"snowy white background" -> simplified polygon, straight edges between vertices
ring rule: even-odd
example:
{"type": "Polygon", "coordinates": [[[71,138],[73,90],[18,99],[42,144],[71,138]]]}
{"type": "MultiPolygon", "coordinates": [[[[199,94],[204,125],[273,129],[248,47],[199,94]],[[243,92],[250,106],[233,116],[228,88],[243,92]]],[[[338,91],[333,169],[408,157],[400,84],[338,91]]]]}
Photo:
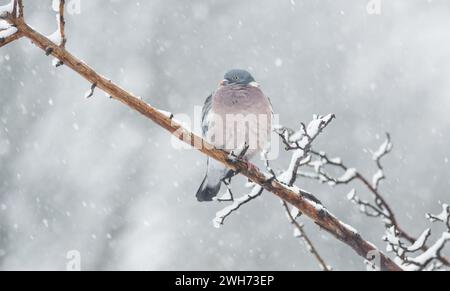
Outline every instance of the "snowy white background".
{"type": "MultiPolygon", "coordinates": [[[[449,158],[450,58],[450,3],[446,1],[382,0],[382,12],[380,16],[366,14],[366,0],[290,1],[191,1],[81,0],[81,15],[67,15],[68,49],[100,72],[159,108],[178,113],[193,114],[193,106],[202,104],[227,69],[237,67],[250,69],[274,104],[283,124],[294,127],[310,119],[313,113],[336,113],[337,119],[319,139],[320,148],[341,156],[347,163],[370,175],[376,170],[367,149],[377,149],[386,130],[391,132],[395,148],[385,162],[388,181],[383,182],[381,190],[394,209],[403,228],[417,236],[429,223],[424,217],[425,212],[440,212],[438,201],[449,202],[450,170],[449,158]]],[[[96,91],[95,97],[87,100],[82,96],[91,86],[68,68],[52,68],[50,59],[24,39],[0,49],[0,269],[65,269],[68,250],[80,250],[83,269],[135,269],[164,270],[190,269],[235,270],[316,270],[317,264],[299,240],[295,239],[278,200],[267,193],[231,217],[222,229],[212,228],[212,217],[224,205],[196,203],[195,192],[204,174],[205,157],[194,151],[176,151],[170,145],[170,136],[149,121],[96,91]]],[[[382,248],[382,226],[379,221],[363,217],[345,197],[348,188],[333,188],[300,179],[301,186],[315,193],[330,210],[382,248]]],[[[336,269],[365,269],[362,260],[350,249],[307,221],[306,229],[325,260],[336,269]]],[[[51,34],[56,28],[55,17],[49,1],[25,1],[27,22],[45,34],[51,34]]],[[[287,156],[278,161],[277,166],[287,165],[287,156]]]]}

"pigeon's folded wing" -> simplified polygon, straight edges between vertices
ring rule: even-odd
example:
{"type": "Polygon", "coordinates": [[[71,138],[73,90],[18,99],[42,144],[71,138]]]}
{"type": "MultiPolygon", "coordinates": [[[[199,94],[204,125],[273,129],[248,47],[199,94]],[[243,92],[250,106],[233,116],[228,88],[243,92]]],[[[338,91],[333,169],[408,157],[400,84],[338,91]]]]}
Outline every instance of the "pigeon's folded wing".
{"type": "Polygon", "coordinates": [[[209,122],[208,118],[211,111],[212,105],[212,94],[206,98],[202,111],[202,131],[203,137],[206,137],[206,135],[208,131],[209,126],[209,122]]]}

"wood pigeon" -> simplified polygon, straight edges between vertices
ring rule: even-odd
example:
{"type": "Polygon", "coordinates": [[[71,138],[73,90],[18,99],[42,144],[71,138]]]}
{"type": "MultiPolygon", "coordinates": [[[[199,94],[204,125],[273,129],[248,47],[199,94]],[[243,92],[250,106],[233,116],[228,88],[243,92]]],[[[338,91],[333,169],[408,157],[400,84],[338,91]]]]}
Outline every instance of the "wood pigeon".
{"type": "MultiPolygon", "coordinates": [[[[270,101],[261,90],[258,84],[249,72],[238,69],[234,69],[227,72],[215,92],[210,95],[206,100],[202,112],[202,128],[203,138],[216,147],[231,152],[242,151],[244,147],[247,148],[244,158],[249,159],[253,157],[257,152],[267,149],[270,142],[273,115],[272,108],[270,101]]],[[[230,174],[231,170],[229,170],[222,164],[214,159],[208,158],[207,165],[207,172],[196,194],[198,201],[212,201],[217,195],[220,190],[222,180],[230,174]]]]}

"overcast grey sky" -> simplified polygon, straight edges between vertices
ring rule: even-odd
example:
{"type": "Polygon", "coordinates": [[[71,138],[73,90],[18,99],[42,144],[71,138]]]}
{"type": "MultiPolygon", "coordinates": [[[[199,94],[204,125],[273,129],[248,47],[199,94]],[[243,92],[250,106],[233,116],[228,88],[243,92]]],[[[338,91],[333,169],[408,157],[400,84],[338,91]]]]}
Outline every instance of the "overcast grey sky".
{"type": "MultiPolygon", "coordinates": [[[[189,1],[81,0],[81,12],[67,15],[68,50],[101,73],[160,109],[191,115],[222,78],[224,71],[237,67],[250,70],[270,98],[282,124],[293,127],[310,120],[313,114],[335,113],[337,118],[319,139],[317,147],[338,156],[370,177],[376,170],[369,151],[377,148],[387,130],[392,134],[395,149],[384,161],[388,180],[383,182],[381,190],[395,211],[402,226],[417,237],[429,224],[423,214],[441,210],[439,202],[450,202],[449,188],[450,72],[450,5],[449,1],[381,0],[381,15],[369,15],[366,10],[367,0],[303,0],[189,1]]],[[[194,151],[179,151],[170,147],[170,136],[151,122],[98,91],[88,100],[83,97],[91,85],[66,67],[54,68],[49,57],[24,39],[0,49],[0,269],[65,269],[67,251],[80,250],[83,269],[148,270],[208,269],[217,270],[317,270],[318,266],[301,242],[293,237],[279,201],[268,192],[229,218],[223,228],[215,229],[211,221],[223,204],[199,204],[194,196],[204,174],[205,157],[194,151]]],[[[384,250],[382,222],[361,215],[345,197],[350,188],[333,188],[300,179],[298,185],[312,192],[336,215],[384,250]]],[[[329,265],[338,270],[365,269],[363,262],[352,250],[306,220],[302,220],[313,241],[329,265]]],[[[50,1],[26,1],[26,20],[40,32],[49,35],[57,28],[50,1]]],[[[283,156],[274,164],[278,169],[287,166],[289,156],[283,156]]],[[[243,194],[244,189],[237,180],[234,190],[243,194]]],[[[368,198],[364,188],[357,187],[359,195],[368,198]]]]}

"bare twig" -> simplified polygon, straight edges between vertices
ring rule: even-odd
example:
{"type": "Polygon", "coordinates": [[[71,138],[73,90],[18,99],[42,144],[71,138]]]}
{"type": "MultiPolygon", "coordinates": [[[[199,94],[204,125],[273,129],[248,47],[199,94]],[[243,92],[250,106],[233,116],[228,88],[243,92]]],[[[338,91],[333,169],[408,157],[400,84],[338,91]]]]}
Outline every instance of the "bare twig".
{"type": "Polygon", "coordinates": [[[13,8],[12,13],[13,17],[17,17],[17,7],[18,5],[17,0],[14,0],[13,3],[13,8]]]}
{"type": "Polygon", "coordinates": [[[65,24],[66,24],[64,16],[65,10],[65,0],[59,0],[59,27],[61,39],[61,42],[60,47],[64,49],[67,41],[65,33],[65,24]]]}
{"type": "Polygon", "coordinates": [[[93,83],[90,88],[89,91],[88,90],[85,94],[85,98],[89,99],[90,98],[94,95],[95,90],[97,86],[97,84],[95,83],[93,83]]]}
{"type": "Polygon", "coordinates": [[[24,9],[23,0],[18,0],[18,6],[19,14],[18,16],[19,20],[23,20],[24,18],[24,9]]]}
{"type": "Polygon", "coordinates": [[[17,32],[5,38],[0,37],[0,48],[9,44],[10,43],[23,37],[23,35],[19,32],[17,32]]]}
{"type": "Polygon", "coordinates": [[[294,225],[294,226],[300,234],[300,238],[302,238],[308,250],[315,258],[319,264],[320,268],[324,271],[331,271],[331,268],[328,266],[315,247],[312,242],[307,235],[304,229],[304,226],[300,225],[292,214],[289,208],[289,207],[285,201],[282,201],[282,204],[289,219],[290,223],[294,225]]]}

